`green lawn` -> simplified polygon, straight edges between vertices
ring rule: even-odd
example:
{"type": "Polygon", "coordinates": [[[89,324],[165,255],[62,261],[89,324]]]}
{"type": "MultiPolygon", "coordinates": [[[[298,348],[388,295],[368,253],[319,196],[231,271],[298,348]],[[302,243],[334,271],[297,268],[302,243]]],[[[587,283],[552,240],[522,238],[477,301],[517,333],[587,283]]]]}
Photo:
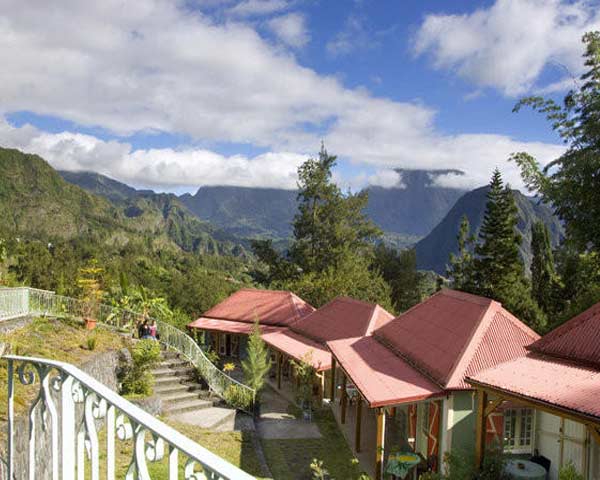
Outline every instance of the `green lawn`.
{"type": "MultiPolygon", "coordinates": [[[[127,339],[111,330],[99,327],[92,331],[85,330],[81,324],[73,321],[42,318],[36,318],[24,328],[0,335],[0,342],[10,344],[10,354],[26,356],[33,356],[62,361],[77,365],[83,363],[92,356],[105,351],[121,349],[129,343],[127,339]],[[87,347],[87,338],[92,335],[96,337],[96,344],[93,352],[87,347]]],[[[15,409],[17,413],[24,411],[39,390],[39,382],[30,387],[25,387],[15,378],[15,409]]],[[[0,421],[5,421],[7,412],[7,361],[0,361],[0,421]]]]}
{"type": "MultiPolygon", "coordinates": [[[[263,474],[253,444],[254,432],[212,432],[182,423],[167,421],[167,423],[202,446],[252,475],[262,479],[263,474]]],[[[132,458],[132,441],[123,442],[116,439],[116,478],[124,478],[132,458]]],[[[164,459],[157,462],[147,462],[152,479],[168,479],[168,449],[166,449],[164,459]]],[[[99,434],[100,448],[100,477],[104,478],[106,469],[105,458],[105,434],[104,430],[99,434]]],[[[180,476],[182,477],[187,458],[180,454],[179,459],[180,476]]],[[[151,435],[146,435],[148,441],[151,435]]]]}
{"type": "Polygon", "coordinates": [[[312,478],[310,467],[311,462],[315,459],[323,461],[323,465],[329,472],[332,479],[339,480],[357,480],[361,472],[359,466],[347,444],[331,412],[328,408],[316,412],[313,418],[320,430],[322,437],[317,439],[305,439],[273,440],[261,439],[262,444],[266,459],[275,480],[306,480],[312,478]]]}
{"type": "MultiPolygon", "coordinates": [[[[66,320],[38,318],[22,329],[5,334],[0,334],[0,341],[11,344],[11,353],[26,356],[34,356],[63,361],[77,365],[83,363],[92,356],[105,351],[119,349],[129,344],[127,339],[108,329],[98,327],[92,332],[85,330],[79,323],[66,320]],[[96,348],[92,351],[87,348],[88,335],[96,335],[96,348]]],[[[168,422],[171,426],[209,450],[251,474],[259,477],[263,474],[254,447],[254,432],[212,432],[184,424],[168,422]]],[[[16,378],[15,407],[17,413],[24,412],[38,392],[39,386],[38,382],[31,387],[23,387],[16,378]]],[[[132,455],[132,441],[122,442],[116,438],[117,477],[124,478],[132,455]]],[[[0,360],[0,422],[6,420],[7,404],[7,363],[0,360]]],[[[148,463],[152,477],[157,479],[168,478],[166,459],[156,463],[148,463]]],[[[105,456],[105,431],[101,429],[99,433],[101,464],[101,479],[105,474],[106,469],[105,456]]],[[[185,459],[180,454],[180,470],[184,469],[185,459]]],[[[0,429],[0,441],[3,441],[4,429],[0,429]]]]}

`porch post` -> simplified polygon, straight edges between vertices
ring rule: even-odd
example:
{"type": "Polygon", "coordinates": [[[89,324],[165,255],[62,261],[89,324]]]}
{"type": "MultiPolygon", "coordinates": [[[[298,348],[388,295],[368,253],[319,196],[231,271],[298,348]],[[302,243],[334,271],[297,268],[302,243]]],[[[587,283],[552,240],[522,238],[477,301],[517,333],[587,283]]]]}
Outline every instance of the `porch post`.
{"type": "Polygon", "coordinates": [[[336,374],[336,361],[334,357],[332,356],[331,377],[330,394],[330,398],[331,402],[335,402],[336,374]]]}
{"type": "Polygon", "coordinates": [[[361,443],[361,431],[362,409],[362,398],[359,394],[358,397],[356,406],[355,441],[355,450],[357,453],[361,451],[360,447],[361,443]]]}
{"type": "Polygon", "coordinates": [[[485,446],[486,428],[486,418],[487,394],[484,390],[478,390],[477,393],[478,397],[477,406],[476,438],[475,451],[475,458],[476,468],[480,470],[483,460],[485,446]]]}
{"type": "Polygon", "coordinates": [[[376,446],[375,480],[381,480],[383,477],[384,446],[385,428],[385,408],[377,408],[377,423],[376,446]]]}
{"type": "Polygon", "coordinates": [[[347,400],[346,383],[346,378],[345,374],[342,374],[342,378],[343,384],[342,382],[341,401],[341,423],[345,425],[346,415],[347,400]]]}
{"type": "Polygon", "coordinates": [[[587,426],[593,439],[600,445],[600,426],[596,426],[591,424],[587,426]]]}
{"type": "Polygon", "coordinates": [[[276,371],[277,383],[277,387],[280,391],[281,387],[282,367],[282,354],[281,352],[277,352],[276,363],[276,371]]]}

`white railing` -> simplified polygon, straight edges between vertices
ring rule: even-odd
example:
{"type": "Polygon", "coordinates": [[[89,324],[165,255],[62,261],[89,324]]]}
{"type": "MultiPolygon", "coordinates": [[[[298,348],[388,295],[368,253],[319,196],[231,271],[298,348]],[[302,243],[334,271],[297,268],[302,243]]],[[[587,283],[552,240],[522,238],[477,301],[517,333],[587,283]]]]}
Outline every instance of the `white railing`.
{"type": "Polygon", "coordinates": [[[8,320],[28,315],[29,313],[29,288],[0,288],[0,320],[8,320]]]}
{"type": "Polygon", "coordinates": [[[46,478],[68,480],[88,478],[99,480],[101,471],[103,479],[114,480],[120,468],[126,480],[149,480],[153,478],[167,479],[204,480],[232,479],[247,480],[254,478],[191,440],[117,394],[78,368],[66,363],[31,357],[5,356],[8,363],[8,445],[7,460],[9,479],[13,480],[46,478]],[[28,411],[26,432],[15,414],[15,391],[18,385],[21,390],[34,389],[29,394],[23,393],[26,398],[34,398],[28,411]]]}
{"type": "MultiPolygon", "coordinates": [[[[160,341],[167,347],[179,353],[192,363],[212,391],[230,405],[237,409],[253,414],[255,401],[255,390],[239,382],[222,371],[209,360],[199,346],[188,334],[165,322],[156,320],[160,341]]],[[[0,289],[0,299],[5,298],[5,302],[0,301],[0,320],[26,315],[46,315],[58,317],[82,317],[87,307],[86,302],[74,298],[58,295],[53,292],[25,287],[10,289],[0,289]]],[[[97,322],[134,335],[138,323],[144,320],[153,320],[138,313],[125,309],[102,304],[95,307],[95,317],[97,322]]]]}

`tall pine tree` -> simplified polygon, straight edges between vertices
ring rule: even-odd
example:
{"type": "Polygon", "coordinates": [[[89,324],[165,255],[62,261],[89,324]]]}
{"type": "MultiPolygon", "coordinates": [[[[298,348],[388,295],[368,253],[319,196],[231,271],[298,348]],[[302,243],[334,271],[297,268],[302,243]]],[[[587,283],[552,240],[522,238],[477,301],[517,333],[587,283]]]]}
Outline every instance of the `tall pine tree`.
{"type": "Polygon", "coordinates": [[[329,155],[323,145],[317,159],[309,159],[298,169],[299,208],[294,220],[294,235],[295,239],[290,251],[291,258],[305,272],[321,272],[331,267],[335,267],[349,255],[361,255],[371,248],[373,240],[381,236],[381,232],[363,213],[368,201],[368,195],[365,191],[354,194],[344,194],[332,180],[332,170],[336,163],[336,157],[329,155]]]}
{"type": "Polygon", "coordinates": [[[543,311],[547,314],[555,313],[559,308],[558,291],[560,288],[560,281],[555,269],[555,264],[547,226],[541,222],[536,222],[532,227],[532,233],[531,248],[533,256],[531,266],[531,274],[532,296],[543,311]]]}
{"type": "Polygon", "coordinates": [[[257,391],[257,396],[264,386],[266,377],[271,367],[270,355],[267,347],[261,336],[259,322],[257,319],[248,340],[247,358],[242,361],[242,367],[246,384],[257,391]]]}
{"type": "Polygon", "coordinates": [[[516,228],[518,210],[510,188],[504,186],[500,172],[497,168],[493,173],[489,188],[485,214],[479,233],[479,241],[475,249],[476,258],[474,262],[474,280],[478,290],[482,295],[492,296],[500,290],[505,290],[507,285],[525,278],[523,265],[519,252],[519,247],[522,239],[516,228]]]}
{"type": "Polygon", "coordinates": [[[470,232],[470,224],[466,214],[462,218],[457,238],[458,244],[458,256],[451,252],[446,274],[451,281],[453,288],[460,290],[473,290],[473,264],[474,260],[473,251],[475,241],[475,237],[470,232]]]}
{"type": "MultiPolygon", "coordinates": [[[[519,251],[521,236],[516,230],[518,210],[512,192],[508,186],[504,186],[500,173],[496,168],[490,182],[484,219],[480,228],[478,242],[474,249],[475,254],[470,268],[461,268],[458,272],[461,283],[458,287],[468,292],[494,299],[500,302],[510,311],[535,329],[542,330],[546,324],[545,316],[531,295],[531,286],[525,275],[525,271],[519,251]]],[[[459,242],[464,242],[464,232],[459,237],[459,242]]]]}

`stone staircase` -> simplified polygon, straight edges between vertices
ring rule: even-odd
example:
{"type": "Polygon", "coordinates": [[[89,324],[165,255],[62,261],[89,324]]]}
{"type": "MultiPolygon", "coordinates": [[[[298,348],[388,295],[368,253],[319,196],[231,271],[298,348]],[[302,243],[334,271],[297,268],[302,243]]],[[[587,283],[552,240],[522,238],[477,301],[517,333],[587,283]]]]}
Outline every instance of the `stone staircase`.
{"type": "Polygon", "coordinates": [[[161,362],[152,372],[155,379],[154,392],[161,400],[163,414],[169,416],[181,413],[206,409],[213,407],[214,402],[205,386],[198,382],[195,370],[186,360],[180,359],[177,352],[163,351],[163,358],[161,362]]]}
{"type": "Polygon", "coordinates": [[[161,400],[162,414],[174,420],[212,430],[231,430],[236,429],[236,410],[228,407],[217,397],[211,395],[206,385],[198,379],[194,368],[185,360],[180,358],[176,352],[168,351],[163,351],[161,363],[152,372],[155,378],[154,393],[161,400]]]}

